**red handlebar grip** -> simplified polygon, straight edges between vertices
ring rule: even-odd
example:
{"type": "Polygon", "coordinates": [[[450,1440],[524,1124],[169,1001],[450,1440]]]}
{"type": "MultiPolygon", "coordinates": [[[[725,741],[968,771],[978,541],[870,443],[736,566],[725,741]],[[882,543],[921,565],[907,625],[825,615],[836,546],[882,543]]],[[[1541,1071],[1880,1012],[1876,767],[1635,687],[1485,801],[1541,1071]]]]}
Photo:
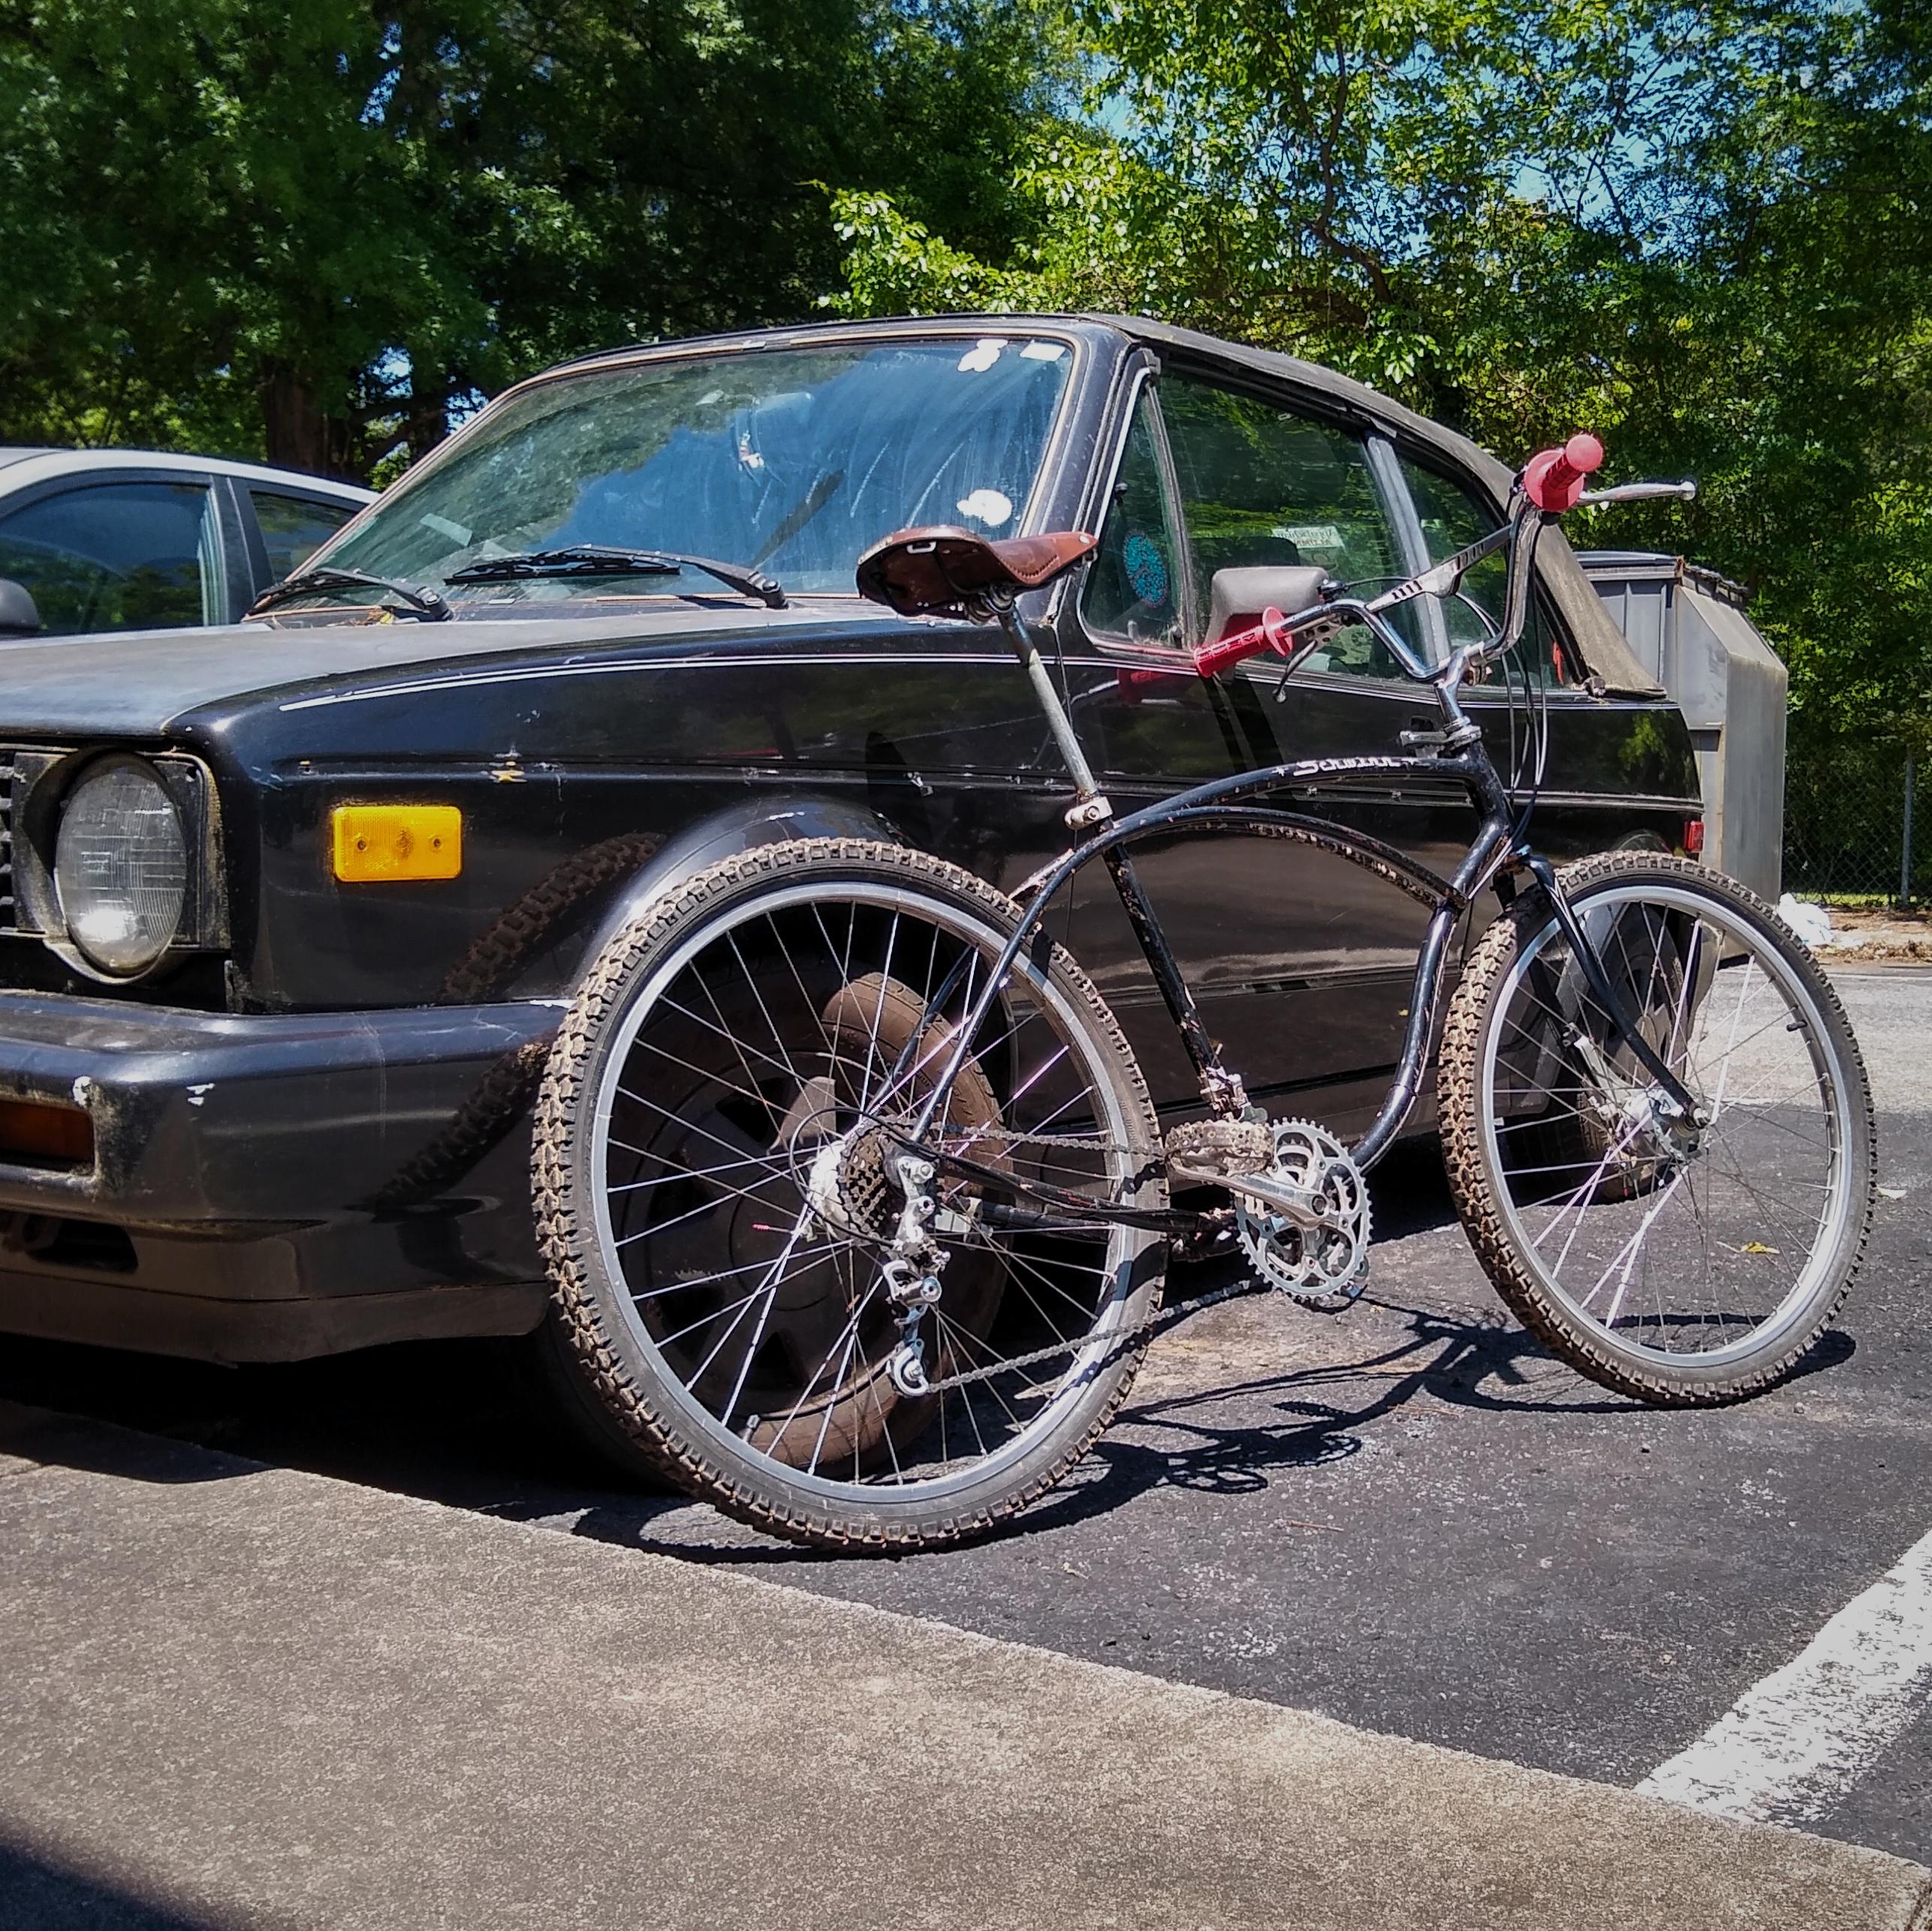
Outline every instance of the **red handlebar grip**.
{"type": "Polygon", "coordinates": [[[1282,649],[1282,612],[1271,607],[1264,612],[1259,624],[1251,629],[1228,633],[1215,641],[1194,646],[1192,653],[1195,667],[1202,677],[1210,677],[1222,670],[1266,651],[1282,649]]]}
{"type": "Polygon", "coordinates": [[[1578,432],[1560,448],[1543,450],[1531,458],[1524,472],[1524,491],[1541,510],[1557,514],[1575,506],[1588,475],[1602,465],[1605,454],[1600,439],[1587,432],[1578,432]]]}

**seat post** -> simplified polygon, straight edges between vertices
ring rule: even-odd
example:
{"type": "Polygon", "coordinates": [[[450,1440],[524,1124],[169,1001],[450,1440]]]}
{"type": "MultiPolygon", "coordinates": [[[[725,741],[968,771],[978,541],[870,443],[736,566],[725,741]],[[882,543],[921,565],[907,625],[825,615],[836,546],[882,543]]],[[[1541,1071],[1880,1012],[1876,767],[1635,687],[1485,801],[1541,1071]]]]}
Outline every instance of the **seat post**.
{"type": "Polygon", "coordinates": [[[993,601],[993,610],[1028,678],[1076,788],[1076,801],[1064,815],[1070,830],[1083,833],[1112,819],[1113,810],[1088,762],[1058,690],[1011,595],[993,601]]]}

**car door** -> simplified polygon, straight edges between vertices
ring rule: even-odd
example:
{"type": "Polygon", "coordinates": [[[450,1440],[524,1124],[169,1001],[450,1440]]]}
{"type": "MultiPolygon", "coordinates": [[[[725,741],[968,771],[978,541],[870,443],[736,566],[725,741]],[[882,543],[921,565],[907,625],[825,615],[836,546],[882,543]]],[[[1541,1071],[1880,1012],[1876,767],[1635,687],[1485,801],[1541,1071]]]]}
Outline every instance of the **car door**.
{"type": "Polygon", "coordinates": [[[68,481],[0,505],[0,577],[20,582],[34,598],[44,634],[196,626],[225,621],[228,612],[221,524],[209,478],[184,473],[68,481]]]}
{"type": "MultiPolygon", "coordinates": [[[[1180,651],[1207,631],[1219,571],[1316,565],[1366,589],[1409,574],[1420,563],[1408,505],[1387,458],[1361,427],[1295,406],[1281,396],[1192,370],[1168,369],[1150,398],[1138,480],[1132,438],[1081,605],[1089,642],[1120,666],[1114,688],[1097,683],[1081,715],[1119,809],[1209,776],[1292,759],[1399,752],[1403,731],[1436,722],[1433,703],[1366,631],[1343,633],[1285,684],[1276,663],[1258,659],[1204,685],[1180,651]],[[1156,477],[1165,487],[1164,524],[1153,523],[1156,477]]],[[[1302,1107],[1346,1127],[1367,1117],[1397,1058],[1427,911],[1378,875],[1304,845],[1232,836],[1150,846],[1138,865],[1214,1032],[1255,1093],[1302,1107]]],[[[1468,810],[1460,792],[1407,782],[1277,801],[1332,815],[1425,858],[1447,857],[1468,810]]],[[[1411,610],[1403,617],[1409,640],[1426,652],[1440,632],[1411,610]]],[[[1090,932],[1096,929],[1090,884],[1079,910],[1090,932]]]]}
{"type": "MultiPolygon", "coordinates": [[[[1249,396],[1165,374],[1140,395],[1080,604],[1080,647],[1068,664],[1076,719],[1120,815],[1195,785],[1274,762],[1273,676],[1249,668],[1204,680],[1184,651],[1207,625],[1216,569],[1302,562],[1294,531],[1306,523],[1301,428],[1249,396]]],[[[1346,972],[1346,953],[1374,924],[1358,879],[1399,906],[1411,904],[1385,884],[1281,842],[1227,833],[1150,840],[1133,857],[1210,1029],[1255,1093],[1273,1093],[1351,1068],[1355,1047],[1332,1037],[1299,1037],[1282,1023],[1320,1023],[1304,996],[1311,975],[1346,972]]],[[[1183,1104],[1195,1098],[1192,1075],[1102,869],[1092,866],[1076,886],[1068,939],[1098,979],[1141,1056],[1159,1104],[1183,1104]]],[[[1397,953],[1415,923],[1397,914],[1385,950],[1397,953]]],[[[1325,749],[1358,749],[1339,729],[1325,749]]]]}
{"type": "MultiPolygon", "coordinates": [[[[1200,635],[1213,620],[1214,577],[1222,570],[1314,566],[1370,595],[1417,567],[1403,526],[1406,508],[1366,428],[1279,394],[1192,371],[1172,371],[1162,379],[1160,407],[1174,466],[1200,635]]],[[[1242,894],[1249,908],[1251,1078],[1259,1089],[1285,1094],[1342,1081],[1364,1083],[1373,1096],[1397,1059],[1427,911],[1377,875],[1308,847],[1249,839],[1242,894]]],[[[1403,731],[1435,722],[1433,704],[1384,646],[1358,627],[1328,642],[1290,681],[1266,660],[1252,660],[1234,674],[1260,763],[1400,752],[1403,731]]],[[[1419,856],[1437,856],[1443,809],[1461,805],[1460,793],[1375,779],[1310,797],[1277,795],[1271,801],[1337,818],[1419,856]]],[[[1400,615],[1406,641],[1428,655],[1427,628],[1412,607],[1400,615]]],[[[1345,1124],[1360,1116],[1353,1101],[1332,1116],[1345,1124]]],[[[1252,614],[1234,607],[1227,621],[1238,624],[1252,614]]]]}

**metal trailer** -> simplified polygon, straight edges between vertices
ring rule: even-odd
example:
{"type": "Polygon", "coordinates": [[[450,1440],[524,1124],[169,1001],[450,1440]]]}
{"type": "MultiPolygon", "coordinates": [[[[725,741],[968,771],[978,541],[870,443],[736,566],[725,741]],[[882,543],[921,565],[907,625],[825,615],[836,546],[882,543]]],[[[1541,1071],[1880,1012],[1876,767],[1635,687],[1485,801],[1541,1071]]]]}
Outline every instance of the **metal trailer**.
{"type": "Polygon", "coordinates": [[[1578,561],[1618,625],[1632,653],[1676,701],[1693,737],[1706,809],[1706,859],[1775,903],[1781,893],[1788,672],[1744,614],[1750,594],[1744,587],[1672,555],[1629,551],[1579,553],[1578,561]]]}

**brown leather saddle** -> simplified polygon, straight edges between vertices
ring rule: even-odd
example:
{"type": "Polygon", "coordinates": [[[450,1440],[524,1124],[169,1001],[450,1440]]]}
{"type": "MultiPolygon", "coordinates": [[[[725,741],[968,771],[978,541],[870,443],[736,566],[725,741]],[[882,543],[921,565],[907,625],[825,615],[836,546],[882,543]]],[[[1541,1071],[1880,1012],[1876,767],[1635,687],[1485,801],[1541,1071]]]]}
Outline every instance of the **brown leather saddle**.
{"type": "Polygon", "coordinates": [[[1083,532],[1059,532],[994,541],[960,526],[936,526],[898,531],[870,547],[857,561],[855,572],[859,593],[903,615],[943,615],[982,619],[1019,592],[1040,589],[1071,569],[1096,546],[1098,537],[1083,532]]]}

